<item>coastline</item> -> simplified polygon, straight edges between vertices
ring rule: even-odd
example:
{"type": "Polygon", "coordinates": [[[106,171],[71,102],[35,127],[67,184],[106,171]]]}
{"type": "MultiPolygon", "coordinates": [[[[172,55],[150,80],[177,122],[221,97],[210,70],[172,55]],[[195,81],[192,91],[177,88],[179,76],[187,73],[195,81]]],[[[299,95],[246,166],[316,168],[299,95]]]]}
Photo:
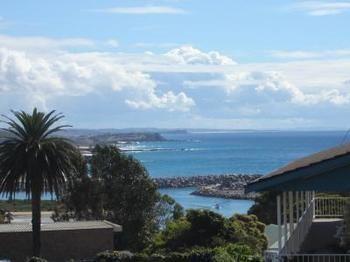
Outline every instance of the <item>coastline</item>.
{"type": "Polygon", "coordinates": [[[247,200],[253,200],[256,198],[256,194],[245,194],[244,190],[244,186],[248,183],[260,177],[260,175],[254,174],[223,174],[219,175],[203,175],[184,177],[183,176],[177,177],[169,177],[153,178],[153,180],[157,185],[159,189],[176,188],[180,188],[193,187],[196,189],[190,194],[199,196],[210,197],[215,197],[228,199],[247,200]]]}

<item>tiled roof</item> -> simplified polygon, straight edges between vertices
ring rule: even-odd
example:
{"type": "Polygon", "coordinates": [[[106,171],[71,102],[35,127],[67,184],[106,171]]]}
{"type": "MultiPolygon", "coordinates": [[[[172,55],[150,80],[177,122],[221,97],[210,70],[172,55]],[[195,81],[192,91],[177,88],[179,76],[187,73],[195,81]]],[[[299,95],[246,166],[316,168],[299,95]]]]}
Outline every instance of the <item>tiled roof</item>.
{"type": "MultiPolygon", "coordinates": [[[[41,231],[49,231],[72,230],[78,230],[99,229],[111,229],[115,232],[119,232],[122,231],[122,226],[106,221],[78,221],[76,222],[67,222],[47,223],[41,225],[41,231]]],[[[16,224],[0,224],[0,233],[11,232],[32,232],[32,225],[28,223],[20,223],[16,224]]]]}

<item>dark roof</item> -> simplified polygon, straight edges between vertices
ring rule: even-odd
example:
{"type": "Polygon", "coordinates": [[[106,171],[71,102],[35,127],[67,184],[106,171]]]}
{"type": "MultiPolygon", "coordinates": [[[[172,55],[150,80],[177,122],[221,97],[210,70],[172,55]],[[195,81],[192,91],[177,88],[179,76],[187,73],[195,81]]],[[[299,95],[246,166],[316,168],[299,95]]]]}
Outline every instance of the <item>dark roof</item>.
{"type": "Polygon", "coordinates": [[[275,176],[281,175],[288,172],[297,170],[298,169],[307,167],[315,164],[335,158],[349,154],[350,154],[350,143],[346,144],[345,144],[325,150],[296,160],[262,177],[263,178],[267,178],[275,176]]]}
{"type": "MultiPolygon", "coordinates": [[[[346,143],[348,144],[343,144],[311,155],[298,159],[268,174],[259,178],[251,183],[250,184],[256,184],[263,181],[268,180],[279,177],[286,174],[290,174],[294,172],[314,166],[318,164],[323,163],[345,156],[350,156],[350,143],[346,143]]],[[[247,187],[249,188],[249,183],[247,187]]]]}

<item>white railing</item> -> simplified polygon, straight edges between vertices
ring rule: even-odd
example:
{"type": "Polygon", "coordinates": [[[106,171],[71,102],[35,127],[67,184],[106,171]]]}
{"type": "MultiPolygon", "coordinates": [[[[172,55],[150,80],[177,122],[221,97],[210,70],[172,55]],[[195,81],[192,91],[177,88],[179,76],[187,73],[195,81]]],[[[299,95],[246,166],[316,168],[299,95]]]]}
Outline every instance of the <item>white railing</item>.
{"type": "Polygon", "coordinates": [[[349,199],[348,197],[317,197],[315,200],[315,218],[339,218],[343,217],[344,213],[344,209],[346,204],[349,199]]]}
{"type": "Polygon", "coordinates": [[[350,199],[349,197],[315,197],[315,192],[289,192],[288,195],[285,191],[282,196],[282,201],[280,196],[277,197],[277,204],[278,210],[277,214],[279,229],[279,241],[277,249],[270,249],[265,252],[265,261],[272,262],[350,262],[350,254],[298,254],[303,243],[315,218],[342,218],[344,214],[346,204],[350,199]]]}
{"type": "Polygon", "coordinates": [[[281,253],[295,253],[299,251],[302,244],[308,233],[313,221],[314,215],[314,208],[315,200],[314,198],[310,198],[310,202],[307,203],[305,209],[302,213],[300,218],[297,218],[297,222],[294,229],[290,235],[281,253]]]}
{"type": "Polygon", "coordinates": [[[350,254],[283,254],[279,256],[279,260],[275,260],[275,261],[282,262],[350,262],[350,254]]]}
{"type": "Polygon", "coordinates": [[[266,250],[264,254],[264,261],[267,262],[279,262],[280,260],[280,256],[278,252],[279,251],[273,250],[266,250]]]}

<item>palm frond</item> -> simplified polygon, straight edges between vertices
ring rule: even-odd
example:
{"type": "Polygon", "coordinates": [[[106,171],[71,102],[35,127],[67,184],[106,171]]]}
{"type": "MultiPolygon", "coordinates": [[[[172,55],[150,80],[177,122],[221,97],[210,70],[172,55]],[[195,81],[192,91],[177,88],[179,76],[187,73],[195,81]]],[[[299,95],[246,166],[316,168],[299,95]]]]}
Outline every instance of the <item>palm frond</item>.
{"type": "Polygon", "coordinates": [[[3,116],[2,122],[6,124],[7,128],[0,129],[9,134],[4,141],[0,143],[0,194],[4,194],[10,196],[19,191],[24,191],[29,197],[34,186],[39,187],[42,193],[49,193],[59,195],[66,182],[76,171],[74,160],[79,153],[76,147],[67,139],[52,136],[59,131],[63,130],[69,125],[55,125],[65,116],[55,111],[51,111],[46,114],[35,109],[31,114],[21,111],[12,111],[13,117],[3,116]]]}

